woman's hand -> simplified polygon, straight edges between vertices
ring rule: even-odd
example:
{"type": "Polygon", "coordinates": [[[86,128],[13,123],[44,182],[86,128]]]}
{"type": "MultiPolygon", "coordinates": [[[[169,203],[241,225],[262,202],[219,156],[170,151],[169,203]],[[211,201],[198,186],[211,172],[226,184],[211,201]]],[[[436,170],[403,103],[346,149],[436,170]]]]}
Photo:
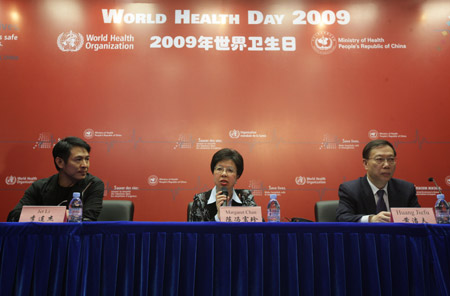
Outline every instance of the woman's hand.
{"type": "Polygon", "coordinates": [[[220,220],[220,207],[227,204],[229,199],[229,197],[225,195],[224,195],[222,191],[220,191],[216,193],[216,202],[217,214],[220,220]]]}

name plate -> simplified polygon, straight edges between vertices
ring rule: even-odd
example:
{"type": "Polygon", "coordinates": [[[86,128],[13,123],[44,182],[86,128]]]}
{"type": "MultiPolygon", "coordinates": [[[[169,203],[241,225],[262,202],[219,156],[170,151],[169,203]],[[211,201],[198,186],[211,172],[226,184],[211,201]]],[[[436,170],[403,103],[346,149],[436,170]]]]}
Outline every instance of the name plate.
{"type": "Polygon", "coordinates": [[[20,222],[42,222],[46,223],[48,222],[52,223],[57,223],[66,222],[67,218],[66,215],[66,206],[23,206],[19,221],[20,222]]]}
{"type": "Polygon", "coordinates": [[[240,206],[236,207],[226,206],[222,206],[220,209],[220,221],[223,222],[262,222],[261,207],[259,206],[252,207],[240,206]]]}
{"type": "Polygon", "coordinates": [[[434,224],[437,222],[436,221],[433,208],[391,208],[391,222],[412,223],[419,224],[423,223],[434,224]]]}

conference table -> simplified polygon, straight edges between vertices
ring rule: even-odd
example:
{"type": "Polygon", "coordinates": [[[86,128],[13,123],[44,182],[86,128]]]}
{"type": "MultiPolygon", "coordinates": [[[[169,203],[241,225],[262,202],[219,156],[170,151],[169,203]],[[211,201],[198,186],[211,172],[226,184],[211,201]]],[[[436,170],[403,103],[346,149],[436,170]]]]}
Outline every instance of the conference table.
{"type": "Polygon", "coordinates": [[[0,223],[0,295],[7,295],[284,295],[450,295],[450,225],[412,224],[395,223],[383,224],[337,223],[246,223],[190,222],[84,222],[80,223],[0,223]]]}

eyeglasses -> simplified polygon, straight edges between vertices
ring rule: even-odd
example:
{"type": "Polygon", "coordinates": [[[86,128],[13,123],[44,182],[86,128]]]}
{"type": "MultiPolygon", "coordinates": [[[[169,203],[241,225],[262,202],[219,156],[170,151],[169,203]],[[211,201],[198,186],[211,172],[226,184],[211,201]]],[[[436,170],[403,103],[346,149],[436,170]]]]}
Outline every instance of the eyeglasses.
{"type": "Polygon", "coordinates": [[[226,168],[219,166],[214,168],[214,172],[217,173],[221,174],[225,171],[226,174],[233,174],[237,172],[232,168],[226,168]]]}
{"type": "Polygon", "coordinates": [[[377,164],[384,164],[387,160],[388,164],[392,164],[391,165],[396,163],[397,159],[394,157],[383,158],[381,157],[377,157],[375,158],[367,158],[370,159],[374,160],[377,164]]]}

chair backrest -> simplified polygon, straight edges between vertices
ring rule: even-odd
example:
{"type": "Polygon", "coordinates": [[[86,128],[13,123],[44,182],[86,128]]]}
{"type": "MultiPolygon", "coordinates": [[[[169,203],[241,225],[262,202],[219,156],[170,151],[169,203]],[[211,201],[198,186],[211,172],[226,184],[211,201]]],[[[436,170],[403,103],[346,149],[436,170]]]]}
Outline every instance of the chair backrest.
{"type": "Polygon", "coordinates": [[[315,204],[315,216],[316,222],[336,222],[336,210],[338,206],[339,202],[339,200],[330,200],[326,201],[320,201],[315,204]]]}
{"type": "Polygon", "coordinates": [[[188,205],[187,210],[187,220],[188,222],[192,222],[192,220],[190,218],[190,213],[193,203],[194,202],[190,202],[188,205]]]}
{"type": "Polygon", "coordinates": [[[133,221],[134,209],[134,205],[132,201],[126,200],[103,200],[103,207],[97,221],[133,221]]]}

